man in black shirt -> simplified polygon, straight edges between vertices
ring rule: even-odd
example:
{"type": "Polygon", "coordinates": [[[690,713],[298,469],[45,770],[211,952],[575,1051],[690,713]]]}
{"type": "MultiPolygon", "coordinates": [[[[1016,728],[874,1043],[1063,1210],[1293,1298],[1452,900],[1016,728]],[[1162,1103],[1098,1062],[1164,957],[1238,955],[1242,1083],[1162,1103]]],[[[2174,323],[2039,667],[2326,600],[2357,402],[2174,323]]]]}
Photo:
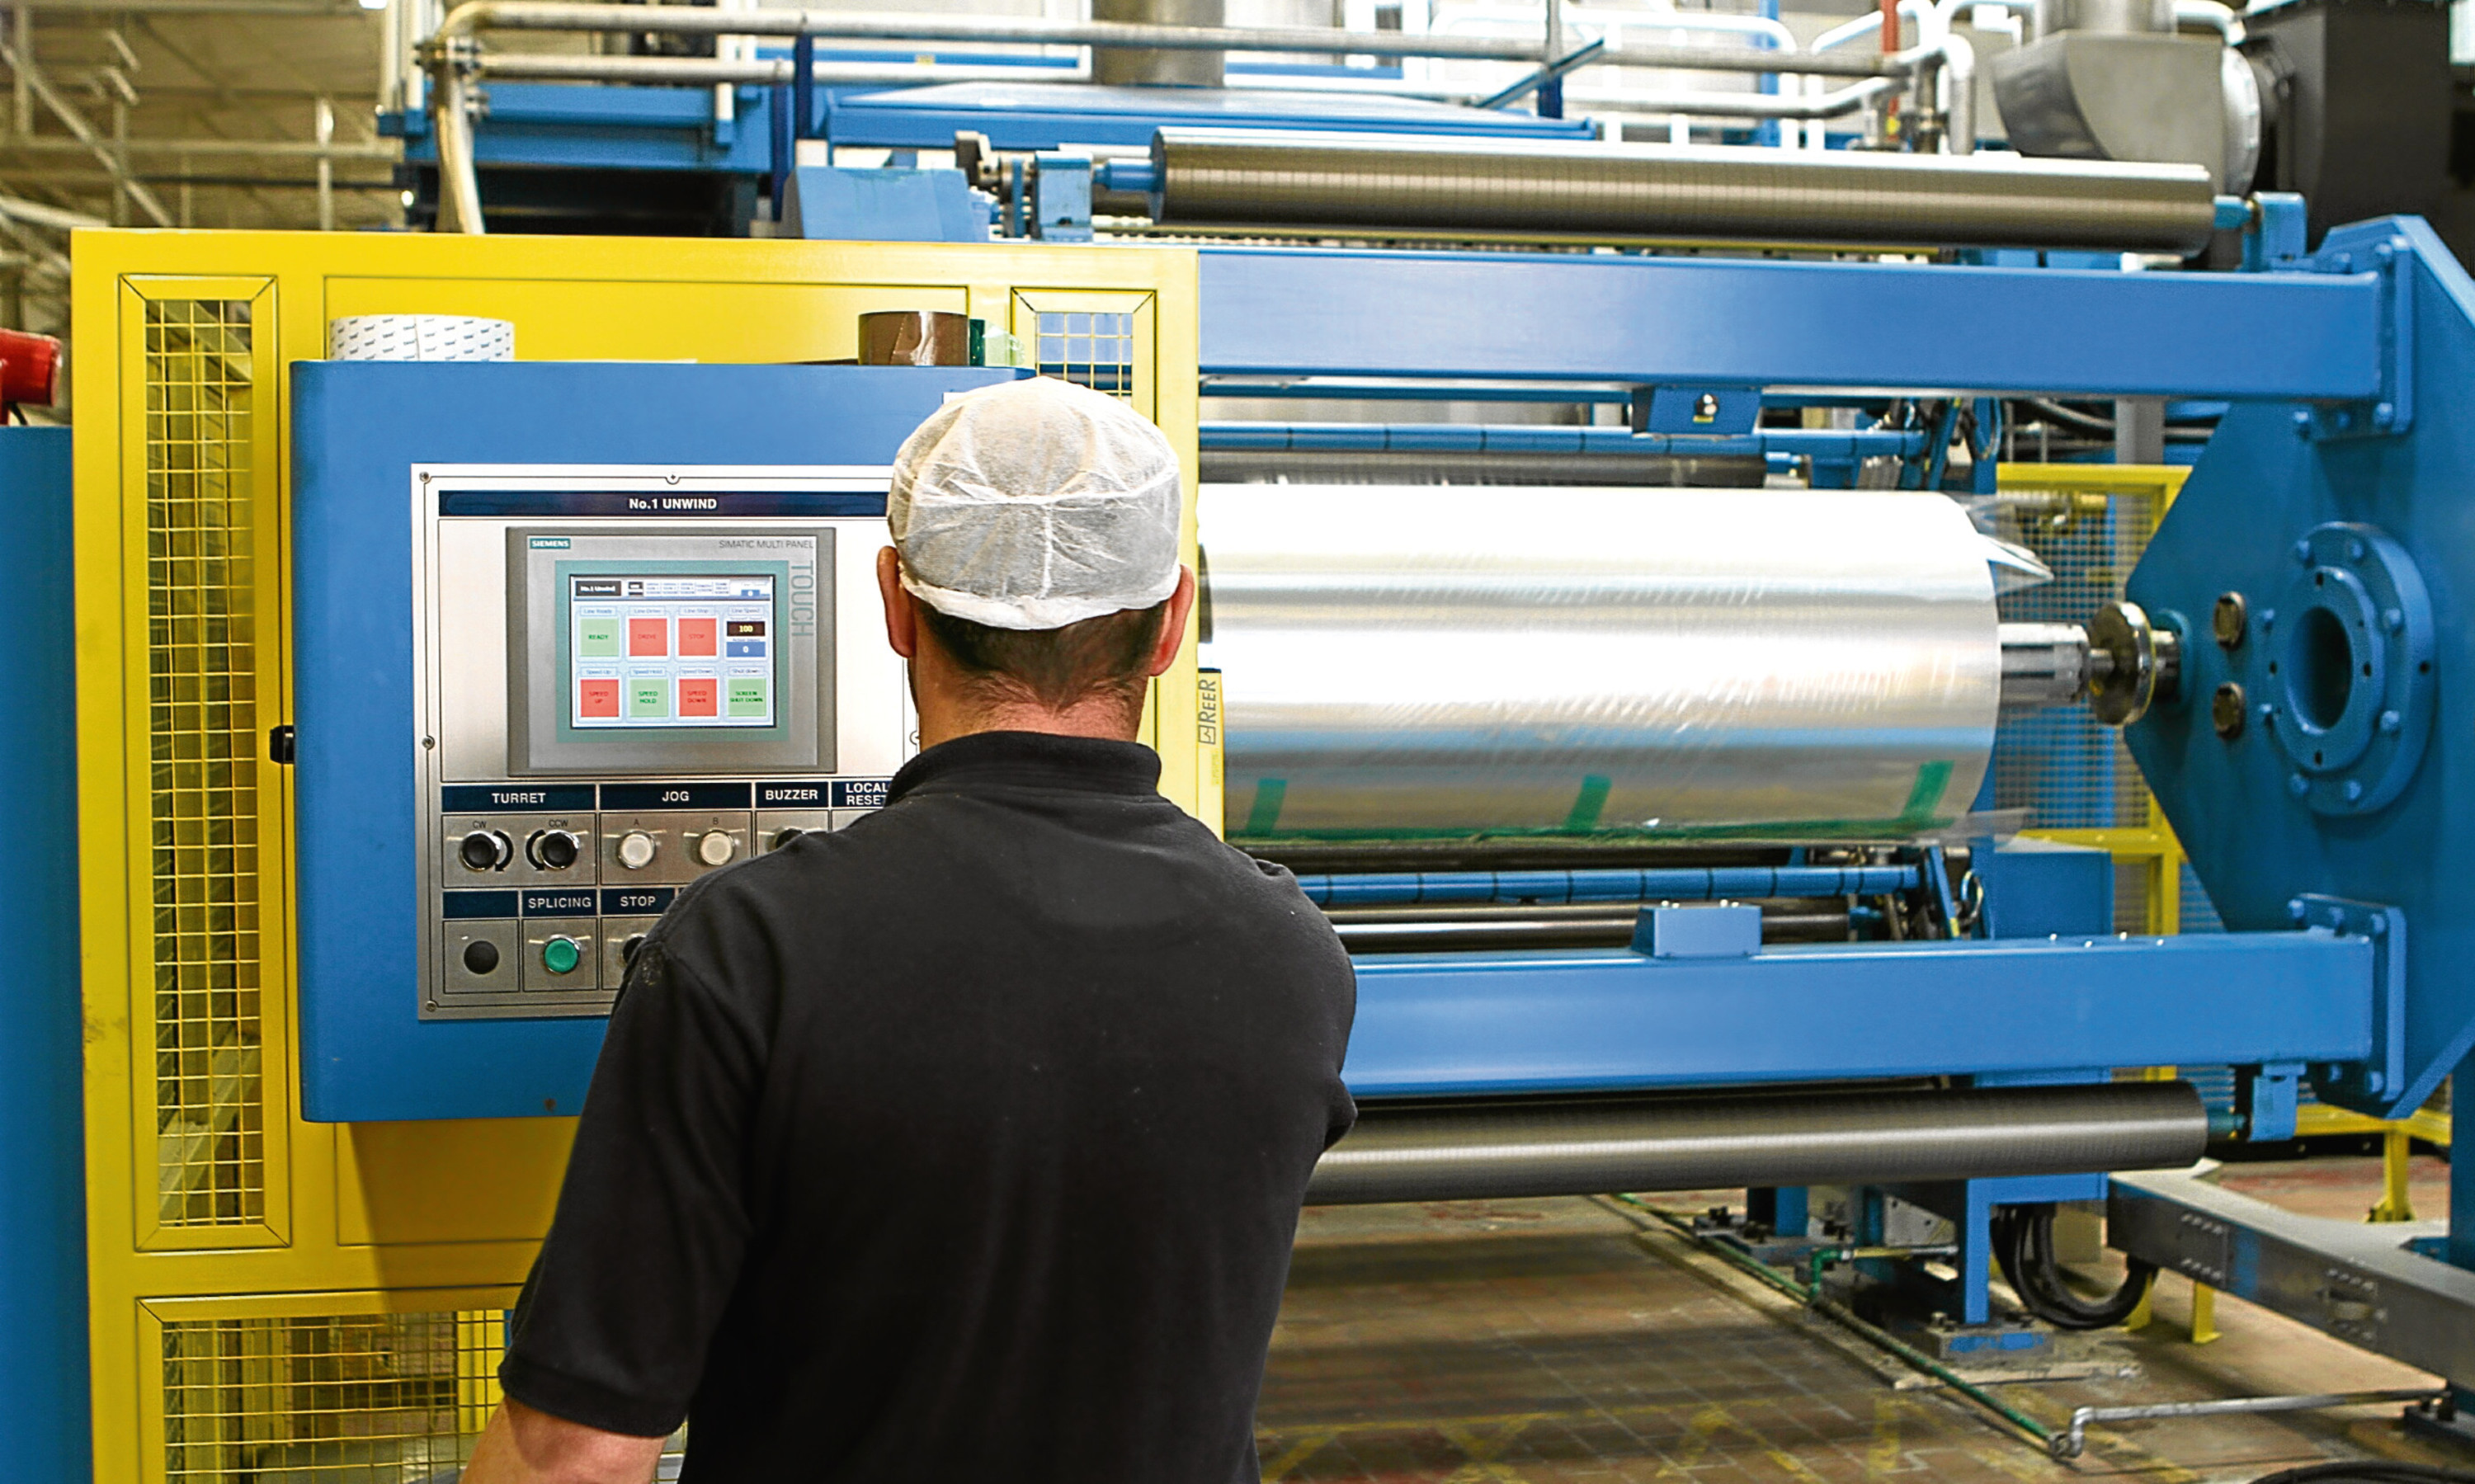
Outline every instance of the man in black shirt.
{"type": "Polygon", "coordinates": [[[637,955],[597,1067],[552,1228],[515,1317],[501,1376],[508,1399],[479,1441],[466,1483],[643,1484],[668,1433],[689,1421],[687,1480],[1220,1483],[1257,1478],[1252,1414],[1308,1175],[1355,1116],[1339,1075],[1355,1001],[1347,955],[1289,875],[1233,850],[1158,793],[1159,756],[1134,742],[1146,679],[1172,664],[1194,598],[1194,575],[1177,564],[1178,468],[1164,438],[1115,400],[1041,377],[957,398],[920,427],[898,457],[879,573],[891,645],[910,662],[922,746],[876,815],[708,877],[681,895],[637,955]]]}

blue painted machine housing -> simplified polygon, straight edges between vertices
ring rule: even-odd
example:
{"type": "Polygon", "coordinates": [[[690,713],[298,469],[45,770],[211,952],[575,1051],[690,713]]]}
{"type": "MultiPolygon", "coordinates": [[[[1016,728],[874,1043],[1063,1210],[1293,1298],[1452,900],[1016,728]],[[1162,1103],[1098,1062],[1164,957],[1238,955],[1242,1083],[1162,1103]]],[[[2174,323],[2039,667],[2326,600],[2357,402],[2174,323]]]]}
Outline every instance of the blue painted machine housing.
{"type": "Polygon", "coordinates": [[[11,1131],[0,1155],[0,1327],[11,1339],[0,1354],[0,1426],[19,1469],[32,1478],[73,1480],[90,1476],[90,1452],[78,876],[71,450],[68,427],[0,426],[0,542],[13,558],[11,580],[0,586],[0,617],[11,642],[0,649],[0,687],[18,703],[0,734],[0,808],[26,844],[0,865],[0,888],[12,909],[8,967],[0,976],[0,1120],[11,1131]]]}
{"type": "Polygon", "coordinates": [[[417,463],[751,465],[882,465],[947,393],[1014,378],[1014,370],[573,363],[448,364],[305,362],[293,366],[293,715],[297,738],[295,833],[304,1116],[318,1122],[572,1114],[579,1108],[604,1028],[601,1018],[480,1021],[420,1020],[416,1007],[416,839],[409,467],[417,463]]]}
{"type": "Polygon", "coordinates": [[[2385,337],[2386,384],[2369,419],[2323,403],[2239,403],[2229,412],[2127,585],[2131,599],[2184,634],[2179,696],[2131,727],[2126,740],[2229,929],[2281,929],[2320,914],[2310,894],[2398,908],[2414,932],[2399,1025],[2384,1025],[2385,1045],[2360,1072],[2321,1066],[2314,1079],[2323,1099],[2385,1118],[2412,1112],[2475,1046],[2475,921],[2455,889],[2475,810],[2475,696],[2468,604],[2475,589],[2475,425],[2431,395],[2416,412],[2411,393],[2475,386],[2475,283],[2420,219],[2401,218],[2334,231],[2310,265],[2342,276],[2380,272],[2396,320],[2385,337]],[[2212,613],[2221,594],[2240,594],[2245,613],[2241,641],[2229,646],[2212,639],[2212,613]],[[2229,739],[2211,724],[2211,700],[2227,686],[2242,688],[2243,726],[2229,739]]]}

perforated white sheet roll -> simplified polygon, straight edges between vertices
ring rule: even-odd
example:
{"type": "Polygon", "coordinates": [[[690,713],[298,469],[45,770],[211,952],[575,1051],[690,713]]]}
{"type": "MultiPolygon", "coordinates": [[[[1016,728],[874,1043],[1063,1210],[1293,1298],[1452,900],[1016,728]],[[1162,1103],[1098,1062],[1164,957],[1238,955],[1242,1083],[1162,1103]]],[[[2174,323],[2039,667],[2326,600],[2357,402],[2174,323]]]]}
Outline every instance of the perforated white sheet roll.
{"type": "Polygon", "coordinates": [[[420,361],[512,361],[515,327],[509,322],[489,318],[423,314],[344,316],[331,321],[329,356],[337,360],[420,361]]]}

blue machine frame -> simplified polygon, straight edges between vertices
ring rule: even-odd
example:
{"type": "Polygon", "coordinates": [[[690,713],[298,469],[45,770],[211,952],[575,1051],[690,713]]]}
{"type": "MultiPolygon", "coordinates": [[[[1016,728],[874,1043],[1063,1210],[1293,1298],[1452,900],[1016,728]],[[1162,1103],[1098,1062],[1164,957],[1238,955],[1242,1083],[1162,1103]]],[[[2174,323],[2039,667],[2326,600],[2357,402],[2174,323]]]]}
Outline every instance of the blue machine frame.
{"type": "Polygon", "coordinates": [[[13,1463],[31,1477],[82,1480],[89,1474],[81,980],[76,862],[74,665],[71,437],[67,427],[0,427],[0,546],[12,556],[9,579],[0,585],[0,626],[11,638],[0,649],[0,692],[18,701],[0,736],[0,809],[33,849],[19,849],[0,874],[0,894],[12,907],[8,971],[0,977],[0,1118],[12,1131],[0,1151],[0,1330],[11,1337],[0,1352],[0,1435],[10,1439],[13,1463]]]}
{"type": "MultiPolygon", "coordinates": [[[[1281,386],[1293,395],[1474,396],[1467,381],[1706,385],[2209,399],[2232,405],[2129,588],[2183,644],[2180,691],[2130,730],[2129,743],[2234,934],[2219,937],[1770,949],[1746,960],[1675,964],[1622,954],[1395,957],[1365,962],[1350,1081],[1368,1095],[1895,1075],[1929,1071],[1988,1083],[2094,1076],[2114,1065],[2235,1063],[2246,1078],[2251,1136],[2288,1136],[2297,1089],[2386,1117],[2413,1109],[2475,1044],[2475,979],[2458,968],[2475,926],[2444,899],[2475,757],[2446,742],[2475,730],[2460,590],[2475,591],[2463,491],[2475,474],[2475,430],[2417,410],[2417,387],[2465,386],[2475,375],[2475,284],[2419,220],[2364,223],[2299,255],[2288,201],[2266,199],[2240,275],[2145,274],[2037,266],[2035,258],[1947,265],[1242,249],[1205,252],[1202,346],[1207,393],[1281,386]],[[2209,619],[2222,592],[2246,596],[2248,637],[2213,645],[2209,619]],[[2209,705],[2222,685],[2245,687],[2247,725],[2224,736],[2209,705]]],[[[1906,1193],[1963,1226],[1965,1320],[1984,1319],[1985,1220],[1995,1203],[2096,1195],[2102,1180],[1980,1181],[1906,1193]]],[[[2475,1267],[2475,1176],[2454,1181],[2452,1261],[2475,1267]]],[[[1346,435],[1293,428],[1218,439],[1332,447],[1346,435]]]]}
{"type": "MultiPolygon", "coordinates": [[[[2475,479],[2475,428],[2418,405],[2417,388],[2465,386],[2475,373],[2475,285],[2419,221],[2343,228],[2310,256],[2296,253],[2290,204],[2265,200],[2243,274],[2141,274],[2016,263],[1784,262],[1654,256],[1225,249],[1202,254],[1205,391],[1298,381],[1344,398],[1358,385],[1466,400],[1468,383],[1560,383],[2208,399],[2232,406],[2130,587],[2184,656],[2181,690],[2130,730],[2130,744],[2234,933],[2196,938],[1977,940],[1777,948],[1735,960],[1652,961],[1626,952],[1409,955],[1361,960],[1362,1004],[1347,1077],[1366,1098],[1933,1074],[1997,1082],[2088,1079],[2123,1064],[2233,1064],[2244,1070],[2253,1136],[2290,1132],[2297,1089],[2380,1114],[2411,1107],[2475,1045],[2475,979],[2458,968],[2475,930],[2443,897],[2475,779],[2464,592],[2475,592],[2464,491],[2475,479]],[[2242,594],[2251,618],[2241,643],[2213,645],[2207,618],[2221,593],[2242,594]],[[2244,687],[2243,724],[2221,736],[2209,703],[2225,685],[2244,687]]],[[[404,797],[368,783],[404,772],[401,749],[310,761],[331,723],[315,683],[377,652],[402,675],[401,634],[370,626],[392,610],[357,568],[322,570],[316,551],[376,546],[366,493],[416,459],[881,459],[906,423],[889,413],[866,453],[775,411],[783,382],[748,369],[674,370],[659,427],[632,415],[653,398],[605,392],[554,420],[466,370],[398,399],[427,368],[303,368],[299,408],[304,874],[345,867],[306,848],[367,800],[404,797]],[[422,402],[418,432],[378,411],[422,402]]],[[[573,1107],[590,1064],[598,1024],[418,1025],[423,1053],[405,1055],[412,1008],[395,977],[380,1002],[334,992],[342,954],[409,955],[401,925],[304,916],[305,978],[334,1003],[305,1010],[306,1100],[314,1117],[516,1114],[573,1107]]],[[[1917,1194],[1967,1227],[1967,1319],[1983,1318],[1984,1216],[1997,1202],[2097,1194],[2100,1180],[1973,1183],[1917,1194]]],[[[2454,1260],[2475,1267],[2475,1175],[2456,1181],[2454,1260]]],[[[566,368],[575,384],[664,375],[649,368],[566,368]]],[[[1789,452],[1744,432],[1730,451],[1789,452]]]]}

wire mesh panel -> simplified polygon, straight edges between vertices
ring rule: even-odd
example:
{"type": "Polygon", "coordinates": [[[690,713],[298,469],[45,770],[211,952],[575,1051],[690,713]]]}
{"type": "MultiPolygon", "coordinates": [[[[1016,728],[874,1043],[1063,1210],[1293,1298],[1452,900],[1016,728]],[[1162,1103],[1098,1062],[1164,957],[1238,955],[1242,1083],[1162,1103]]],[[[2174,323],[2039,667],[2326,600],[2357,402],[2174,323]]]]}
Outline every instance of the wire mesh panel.
{"type": "MultiPolygon", "coordinates": [[[[2163,512],[2158,496],[2147,492],[2009,488],[1996,498],[1997,533],[2034,551],[2055,574],[2053,581],[2001,596],[1997,605],[2002,620],[2083,623],[2102,603],[2121,596],[2123,584],[2163,512]]],[[[2029,810],[2033,827],[2045,829],[2138,828],[2147,823],[2149,797],[2118,731],[2101,725],[2084,703],[2005,719],[1997,730],[1994,758],[1996,808],[2029,810]]]]}
{"type": "Polygon", "coordinates": [[[165,1227],[243,1225],[264,1220],[266,1188],[257,864],[256,563],[260,552],[253,523],[255,416],[252,304],[241,300],[173,299],[144,304],[147,606],[159,1218],[165,1227]]]}
{"type": "Polygon", "coordinates": [[[1038,314],[1038,361],[1040,372],[1117,396],[1131,396],[1135,377],[1134,314],[1120,312],[1050,311],[1038,314]]]}
{"type": "Polygon", "coordinates": [[[407,1484],[454,1478],[497,1399],[495,1373],[503,1339],[503,1318],[498,1311],[166,1321],[161,1331],[164,1474],[168,1484],[282,1480],[306,1484],[407,1484]]]}
{"type": "Polygon", "coordinates": [[[1157,416],[1156,339],[1155,298],[1149,293],[1091,290],[1017,290],[1012,299],[1012,329],[1031,344],[1038,371],[1124,399],[1147,417],[1157,416]]]}

